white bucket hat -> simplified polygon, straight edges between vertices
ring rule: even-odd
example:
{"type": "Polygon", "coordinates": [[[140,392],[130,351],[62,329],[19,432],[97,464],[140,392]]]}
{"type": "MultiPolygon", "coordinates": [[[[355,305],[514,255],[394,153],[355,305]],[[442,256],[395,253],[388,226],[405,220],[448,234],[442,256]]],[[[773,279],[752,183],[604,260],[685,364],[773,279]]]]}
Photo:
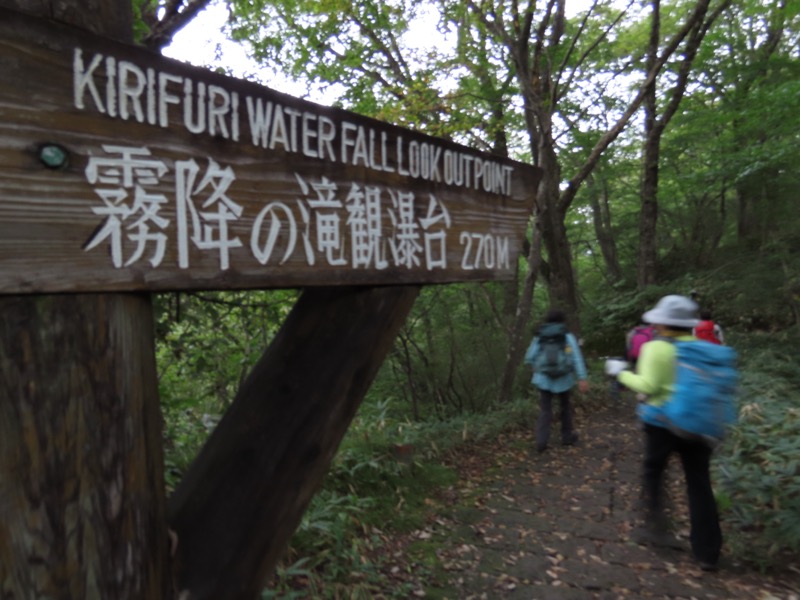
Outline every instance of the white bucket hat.
{"type": "Polygon", "coordinates": [[[699,323],[698,312],[699,307],[694,301],[686,297],[678,295],[669,295],[660,299],[656,306],[642,315],[642,320],[647,323],[686,328],[694,327],[699,323]]]}

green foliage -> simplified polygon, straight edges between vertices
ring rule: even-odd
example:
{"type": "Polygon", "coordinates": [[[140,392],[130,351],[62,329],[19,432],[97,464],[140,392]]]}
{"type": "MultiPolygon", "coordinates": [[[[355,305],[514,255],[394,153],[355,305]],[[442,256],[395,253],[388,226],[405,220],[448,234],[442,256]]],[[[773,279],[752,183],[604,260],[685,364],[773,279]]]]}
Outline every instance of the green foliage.
{"type": "Polygon", "coordinates": [[[424,288],[373,387],[373,395],[394,400],[392,405],[415,420],[442,419],[469,412],[483,412],[495,402],[507,351],[507,340],[503,310],[503,289],[498,285],[458,284],[424,288]]]}
{"type": "Polygon", "coordinates": [[[743,349],[741,356],[742,377],[741,388],[740,421],[723,447],[716,464],[725,522],[733,526],[732,546],[737,554],[764,567],[777,566],[788,556],[796,556],[800,549],[800,372],[796,364],[796,350],[800,341],[800,330],[796,327],[788,331],[737,336],[732,342],[743,349]]]}
{"type": "Polygon", "coordinates": [[[585,346],[589,352],[608,355],[620,355],[624,350],[624,336],[626,331],[639,322],[642,314],[656,303],[658,299],[667,294],[681,294],[694,297],[701,306],[711,311],[714,318],[728,332],[743,332],[757,330],[784,330],[798,322],[797,305],[800,298],[800,282],[797,275],[800,271],[800,238],[788,236],[774,240],[768,249],[753,250],[738,245],[720,248],[713,263],[703,268],[688,269],[686,256],[676,251],[667,258],[662,265],[668,278],[668,283],[637,290],[624,283],[613,286],[600,286],[587,295],[582,317],[585,346]]]}
{"type": "Polygon", "coordinates": [[[392,1],[388,2],[364,1],[355,3],[338,0],[281,0],[266,2],[231,0],[231,32],[234,38],[249,45],[255,57],[266,65],[285,72],[295,79],[324,86],[335,85],[342,90],[341,102],[353,111],[389,122],[427,131],[436,135],[447,135],[451,111],[447,110],[439,83],[440,73],[424,62],[435,59],[435,51],[423,55],[404,40],[411,22],[417,18],[420,2],[392,1]]]}
{"type": "Polygon", "coordinates": [[[625,346],[625,335],[633,327],[641,322],[641,315],[665,295],[675,293],[689,294],[691,289],[684,286],[651,286],[642,291],[631,289],[621,285],[598,290],[592,299],[592,304],[585,307],[582,317],[584,340],[584,346],[587,352],[597,354],[615,356],[624,356],[625,346]]]}
{"type": "Polygon", "coordinates": [[[167,487],[173,489],[215,425],[231,402],[240,384],[276,332],[295,300],[297,294],[292,291],[270,292],[227,292],[196,294],[165,294],[156,297],[156,353],[160,394],[165,423],[165,454],[167,487]]]}
{"type": "Polygon", "coordinates": [[[131,4],[132,15],[133,19],[133,38],[135,42],[140,43],[150,34],[150,28],[147,22],[147,17],[157,14],[158,4],[158,0],[134,0],[131,4]]]}
{"type": "MultiPolygon", "coordinates": [[[[312,500],[281,564],[263,598],[292,597],[293,590],[314,588],[314,597],[334,598],[340,589],[346,589],[347,597],[375,597],[379,581],[373,557],[386,539],[423,528],[429,518],[440,509],[436,494],[455,483],[456,473],[441,464],[448,452],[462,445],[495,438],[499,433],[518,427],[530,419],[530,401],[514,403],[488,414],[467,414],[443,421],[417,423],[391,417],[388,401],[368,399],[361,407],[339,450],[322,489],[312,500]]],[[[408,597],[409,590],[395,589],[393,597],[408,597]]]]}
{"type": "Polygon", "coordinates": [[[792,276],[800,271],[800,237],[776,238],[766,249],[752,250],[745,246],[721,248],[714,263],[704,269],[686,270],[686,262],[676,255],[665,264],[669,275],[681,284],[674,289],[695,291],[698,302],[711,311],[719,322],[728,328],[743,330],[763,329],[772,330],[782,330],[797,322],[796,308],[796,279],[792,276]]]}

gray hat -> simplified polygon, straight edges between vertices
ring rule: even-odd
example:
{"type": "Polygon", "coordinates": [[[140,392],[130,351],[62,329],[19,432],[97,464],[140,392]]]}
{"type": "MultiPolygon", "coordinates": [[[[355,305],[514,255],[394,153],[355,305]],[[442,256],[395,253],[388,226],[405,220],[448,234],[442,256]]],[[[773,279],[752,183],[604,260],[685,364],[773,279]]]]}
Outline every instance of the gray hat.
{"type": "Polygon", "coordinates": [[[669,295],[660,299],[656,306],[642,315],[642,320],[647,323],[686,328],[694,327],[699,323],[698,312],[698,305],[692,300],[686,297],[678,295],[669,295]]]}

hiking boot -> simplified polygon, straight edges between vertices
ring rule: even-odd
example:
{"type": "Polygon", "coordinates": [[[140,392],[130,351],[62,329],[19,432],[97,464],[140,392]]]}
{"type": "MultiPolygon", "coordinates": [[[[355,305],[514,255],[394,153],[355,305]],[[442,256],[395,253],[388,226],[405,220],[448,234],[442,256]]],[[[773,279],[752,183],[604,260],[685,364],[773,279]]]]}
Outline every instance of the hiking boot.
{"type": "Polygon", "coordinates": [[[537,453],[543,453],[547,448],[547,444],[538,444],[537,443],[536,448],[537,453]]]}
{"type": "Polygon", "coordinates": [[[718,571],[719,567],[718,567],[717,563],[713,563],[704,561],[698,561],[698,565],[702,571],[709,572],[714,572],[718,571]]]}
{"type": "Polygon", "coordinates": [[[635,529],[632,533],[632,540],[638,544],[659,548],[684,551],[686,549],[683,543],[669,532],[661,529],[646,526],[635,529]]]}
{"type": "Polygon", "coordinates": [[[566,446],[570,446],[576,444],[579,439],[579,438],[578,434],[573,432],[566,437],[562,440],[562,445],[566,446]]]}
{"type": "Polygon", "coordinates": [[[672,523],[669,517],[660,511],[654,511],[646,513],[645,522],[646,527],[655,533],[661,534],[664,533],[669,533],[672,529],[672,523]]]}

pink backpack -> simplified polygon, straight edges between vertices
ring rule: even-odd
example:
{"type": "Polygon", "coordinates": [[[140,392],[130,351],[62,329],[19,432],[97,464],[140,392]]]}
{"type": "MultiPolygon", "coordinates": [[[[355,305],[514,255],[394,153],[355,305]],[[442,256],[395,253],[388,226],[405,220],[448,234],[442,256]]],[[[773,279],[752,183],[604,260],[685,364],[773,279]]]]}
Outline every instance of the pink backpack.
{"type": "Polygon", "coordinates": [[[638,359],[641,348],[643,344],[652,340],[655,335],[655,329],[653,326],[644,325],[635,327],[631,337],[628,350],[628,360],[634,360],[638,359]]]}

